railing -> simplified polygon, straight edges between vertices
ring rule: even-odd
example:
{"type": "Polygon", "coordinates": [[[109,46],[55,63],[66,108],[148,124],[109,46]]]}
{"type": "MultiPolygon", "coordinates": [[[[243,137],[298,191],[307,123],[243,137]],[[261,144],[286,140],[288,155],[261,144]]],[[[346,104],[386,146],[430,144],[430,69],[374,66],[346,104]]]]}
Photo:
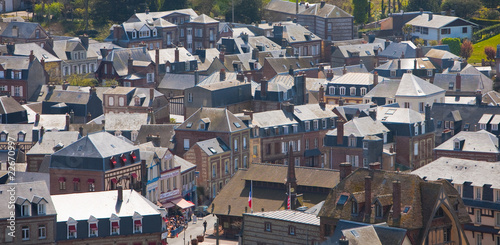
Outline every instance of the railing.
{"type": "Polygon", "coordinates": [[[170,98],[170,105],[169,103],[170,109],[170,114],[179,115],[184,115],[184,96],[178,96],[170,98]]]}

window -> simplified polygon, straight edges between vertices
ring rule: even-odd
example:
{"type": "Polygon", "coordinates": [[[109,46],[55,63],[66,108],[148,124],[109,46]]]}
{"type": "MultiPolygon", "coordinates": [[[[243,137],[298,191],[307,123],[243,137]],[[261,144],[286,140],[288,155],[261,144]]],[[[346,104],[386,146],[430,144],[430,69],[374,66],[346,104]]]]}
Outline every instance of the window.
{"type": "Polygon", "coordinates": [[[459,142],[458,140],[454,142],[454,150],[460,150],[460,140],[459,142]]]}
{"type": "Polygon", "coordinates": [[[60,177],[62,178],[59,178],[59,190],[65,190],[66,188],[66,181],[64,177],[60,177]]]}
{"type": "Polygon", "coordinates": [[[142,219],[134,219],[134,225],[133,223],[134,229],[133,228],[134,232],[135,233],[142,233],[142,219]]]}
{"type": "Polygon", "coordinates": [[[414,143],[414,156],[417,156],[418,154],[418,142],[414,143]]]}
{"type": "Polygon", "coordinates": [[[293,133],[298,133],[298,125],[296,124],[291,126],[293,127],[293,133]]]}
{"type": "Polygon", "coordinates": [[[192,93],[188,93],[188,102],[193,102],[193,97],[192,93]]]}
{"type": "Polygon", "coordinates": [[[363,144],[363,149],[366,149],[367,151],[368,147],[368,142],[364,141],[363,144]]]}
{"type": "Polygon", "coordinates": [[[184,150],[189,150],[190,146],[189,141],[189,139],[184,139],[184,150]]]}
{"type": "Polygon", "coordinates": [[[24,142],[25,137],[25,133],[23,131],[19,133],[18,134],[18,142],[24,142]]]}
{"type": "Polygon", "coordinates": [[[366,95],[367,91],[367,89],[365,88],[360,88],[360,90],[361,96],[362,96],[366,95]]]}
{"type": "Polygon", "coordinates": [[[93,178],[91,183],[90,179],[91,180],[90,178],[88,183],[89,187],[89,192],[91,192],[95,191],[95,185],[93,180],[93,178]]]}
{"type": "Polygon", "coordinates": [[[496,202],[500,202],[500,190],[496,189],[498,190],[495,190],[495,197],[496,195],[495,200],[496,202]]]}
{"type": "Polygon", "coordinates": [[[247,161],[248,157],[246,155],[244,156],[243,157],[243,168],[247,168],[248,166],[248,162],[247,164],[248,160],[247,161]]]}
{"type": "Polygon", "coordinates": [[[433,75],[433,71],[431,70],[427,70],[427,75],[428,77],[432,77],[433,75]]]}
{"type": "Polygon", "coordinates": [[[475,199],[480,200],[481,200],[482,192],[482,188],[480,187],[474,187],[475,197],[475,199]]]}
{"type": "Polygon", "coordinates": [[[327,119],[322,119],[322,128],[325,129],[327,128],[327,119]]]}
{"type": "Polygon", "coordinates": [[[329,90],[329,95],[334,95],[335,93],[335,87],[334,86],[330,86],[328,92],[329,90]]]}
{"type": "MultiPolygon", "coordinates": [[[[89,222],[89,237],[97,237],[98,235],[98,226],[97,221],[91,222],[90,220],[89,222]]],[[[91,216],[92,219],[95,219],[93,218],[95,217],[91,216]]]]}
{"type": "Polygon", "coordinates": [[[475,218],[475,223],[480,224],[481,222],[481,209],[475,209],[475,215],[476,213],[475,218]]]}
{"type": "Polygon", "coordinates": [[[305,124],[305,131],[310,131],[310,121],[306,121],[304,122],[305,124]]]}
{"type": "Polygon", "coordinates": [[[237,171],[239,167],[238,162],[238,158],[235,158],[234,161],[234,170],[237,171]]]}
{"type": "Polygon", "coordinates": [[[119,220],[115,221],[112,221],[111,224],[111,235],[119,235],[120,233],[120,231],[119,220]]]}
{"type": "Polygon", "coordinates": [[[184,29],[181,29],[180,32],[180,37],[184,37],[184,29]]]}
{"type": "Polygon", "coordinates": [[[264,230],[267,232],[272,232],[272,230],[271,223],[267,222],[265,222],[265,225],[264,230]]]}
{"type": "Polygon", "coordinates": [[[352,136],[349,136],[349,142],[348,140],[349,144],[349,147],[356,147],[357,143],[356,145],[357,141],[356,143],[356,137],[354,135],[350,135],[352,136]]]}
{"type": "Polygon", "coordinates": [[[30,239],[30,235],[29,228],[28,226],[23,226],[22,229],[22,240],[28,240],[30,239]]]}
{"type": "Polygon", "coordinates": [[[46,210],[45,208],[45,204],[43,203],[39,203],[37,206],[38,215],[41,215],[45,214],[46,210]]]}
{"type": "Polygon", "coordinates": [[[44,225],[40,225],[38,228],[38,239],[45,239],[46,237],[46,227],[44,225]]]}
{"type": "Polygon", "coordinates": [[[462,196],[462,186],[458,184],[456,185],[456,189],[460,196],[462,196]]]}
{"type": "Polygon", "coordinates": [[[481,233],[477,233],[475,234],[476,238],[476,245],[482,245],[482,238],[483,240],[482,235],[481,233]]]}
{"type": "Polygon", "coordinates": [[[426,34],[427,35],[429,30],[428,29],[427,27],[422,27],[421,31],[422,29],[422,34],[426,34]]]}
{"type": "Polygon", "coordinates": [[[80,191],[80,182],[79,178],[74,178],[73,181],[74,187],[74,191],[80,191]]]}
{"type": "Polygon", "coordinates": [[[417,136],[419,133],[419,125],[417,124],[414,125],[415,136],[417,136]]]}
{"type": "Polygon", "coordinates": [[[491,130],[494,131],[498,131],[498,124],[492,124],[491,130]]]}
{"type": "Polygon", "coordinates": [[[391,70],[390,73],[391,78],[392,77],[396,77],[396,70],[391,70]]]}
{"type": "Polygon", "coordinates": [[[424,103],[425,102],[420,102],[419,105],[419,112],[422,113],[423,113],[425,108],[424,103]]]}
{"type": "Polygon", "coordinates": [[[467,27],[463,27],[462,29],[462,33],[468,33],[468,28],[467,27]]]}
{"type": "Polygon", "coordinates": [[[283,134],[288,134],[289,132],[289,126],[283,126],[283,134]]]}
{"type": "Polygon", "coordinates": [[[351,87],[350,90],[350,94],[351,96],[355,96],[356,94],[356,88],[355,87],[351,87]]]}
{"type": "Polygon", "coordinates": [[[119,106],[124,106],[125,104],[124,98],[123,97],[119,97],[119,106]]]}
{"type": "Polygon", "coordinates": [[[243,148],[246,149],[247,149],[247,142],[246,137],[243,137],[243,148]]]}
{"type": "Polygon", "coordinates": [[[108,104],[109,106],[113,106],[114,104],[114,97],[109,97],[108,100],[108,104]]]}
{"type": "Polygon", "coordinates": [[[379,218],[383,217],[383,208],[381,204],[377,201],[375,205],[375,207],[376,217],[379,218]]]}
{"type": "Polygon", "coordinates": [[[295,227],[293,226],[289,226],[288,232],[289,230],[288,234],[289,232],[289,235],[295,235],[295,227]]]}
{"type": "Polygon", "coordinates": [[[421,134],[425,134],[426,133],[425,122],[422,122],[421,125],[421,134]]]}
{"type": "Polygon", "coordinates": [[[414,32],[420,32],[420,29],[422,29],[418,26],[414,26],[414,32]]]}
{"type": "Polygon", "coordinates": [[[72,225],[68,224],[68,231],[67,235],[68,239],[75,238],[77,238],[77,227],[76,223],[74,223],[70,224],[72,225]]]}
{"type": "Polygon", "coordinates": [[[451,32],[450,28],[444,28],[442,29],[441,30],[441,34],[444,35],[450,34],[451,32]]]}
{"type": "Polygon", "coordinates": [[[154,81],[154,73],[147,73],[147,83],[153,83],[154,81]]]}
{"type": "Polygon", "coordinates": [[[332,29],[332,23],[329,23],[327,24],[328,30],[329,31],[333,30],[332,29]]]}
{"type": "Polygon", "coordinates": [[[314,120],[313,122],[314,130],[318,130],[319,128],[319,124],[318,120],[314,120]]]}
{"type": "Polygon", "coordinates": [[[233,145],[235,153],[237,150],[238,152],[238,141],[236,138],[234,141],[234,145],[233,145]]]}
{"type": "Polygon", "coordinates": [[[410,108],[410,103],[408,102],[404,102],[404,108],[410,108]]]}
{"type": "Polygon", "coordinates": [[[340,87],[340,95],[345,95],[346,93],[346,88],[344,87],[340,87]]]}
{"type": "Polygon", "coordinates": [[[480,129],[482,130],[486,130],[486,124],[482,123],[480,123],[480,129]]]}
{"type": "Polygon", "coordinates": [[[358,213],[358,203],[354,200],[352,200],[351,203],[351,214],[353,215],[357,215],[358,213]]]}
{"type": "Polygon", "coordinates": [[[500,212],[496,212],[495,215],[495,225],[496,227],[500,227],[500,212]]]}

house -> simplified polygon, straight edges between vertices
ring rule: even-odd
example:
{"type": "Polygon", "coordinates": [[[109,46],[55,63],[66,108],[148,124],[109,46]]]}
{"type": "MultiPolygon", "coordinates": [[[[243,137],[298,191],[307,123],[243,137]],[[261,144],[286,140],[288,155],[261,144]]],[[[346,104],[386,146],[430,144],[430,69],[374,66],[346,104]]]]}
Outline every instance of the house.
{"type": "Polygon", "coordinates": [[[496,135],[484,130],[478,131],[462,131],[455,135],[438,146],[434,148],[434,160],[443,157],[455,158],[472,160],[493,162],[500,161],[500,152],[498,139],[496,135]]]}
{"type": "Polygon", "coordinates": [[[321,244],[327,245],[347,243],[362,244],[371,244],[388,245],[392,244],[396,245],[411,245],[411,242],[406,234],[407,230],[393,227],[389,227],[386,223],[374,224],[361,223],[347,220],[339,220],[333,235],[321,244]]]}
{"type": "Polygon", "coordinates": [[[279,0],[272,0],[263,8],[263,19],[264,19],[270,22],[280,21],[291,20],[297,17],[297,14],[315,5],[301,1],[296,3],[287,1],[279,0]]]}
{"type": "Polygon", "coordinates": [[[392,227],[407,229],[406,234],[412,244],[422,244],[427,242],[431,244],[437,244],[445,242],[459,244],[469,244],[462,226],[470,222],[470,218],[462,200],[451,184],[447,180],[431,181],[425,181],[415,174],[402,174],[398,172],[359,168],[343,178],[337,186],[332,189],[318,215],[320,218],[321,236],[323,240],[331,236],[336,229],[341,219],[346,220],[371,224],[385,222],[392,227]]]}
{"type": "Polygon", "coordinates": [[[398,90],[400,82],[399,80],[391,79],[384,78],[382,77],[376,86],[375,86],[363,97],[364,103],[368,104],[372,102],[373,103],[379,106],[387,105],[395,103],[396,100],[395,95],[398,90]]]}
{"type": "Polygon", "coordinates": [[[145,168],[141,162],[140,152],[138,147],[106,132],[99,132],[84,136],[75,142],[52,154],[50,158],[51,194],[62,194],[113,190],[119,185],[133,188],[135,190],[141,191],[145,181],[145,168]]]}
{"type": "Polygon", "coordinates": [[[57,215],[54,202],[44,181],[34,181],[36,182],[12,183],[0,185],[0,199],[4,208],[1,209],[1,229],[0,242],[4,244],[12,243],[17,244],[55,244],[57,232],[55,228],[57,215]]]}
{"type": "Polygon", "coordinates": [[[221,38],[219,42],[220,47],[224,47],[225,54],[228,55],[233,54],[252,53],[255,48],[259,51],[281,51],[282,47],[268,38],[263,36],[253,36],[248,33],[242,33],[238,37],[232,38],[234,37],[228,38],[221,38]]]}
{"type": "Polygon", "coordinates": [[[33,54],[27,57],[19,56],[0,56],[0,86],[3,95],[10,94],[17,102],[25,103],[32,97],[39,86],[48,82],[48,75],[44,69],[44,63],[43,58],[40,62],[33,54]]]}
{"type": "Polygon", "coordinates": [[[281,108],[280,104],[284,102],[289,102],[295,105],[304,105],[308,103],[308,98],[309,98],[306,85],[306,78],[305,74],[295,75],[292,69],[289,74],[283,75],[277,75],[268,81],[264,80],[260,80],[260,85],[256,86],[254,95],[253,110],[256,112],[260,112],[270,110],[276,110],[281,108]]]}
{"type": "Polygon", "coordinates": [[[481,73],[477,74],[458,73],[454,74],[446,73],[448,74],[435,74],[433,84],[441,88],[446,91],[446,96],[470,97],[474,97],[478,90],[483,94],[493,90],[493,83],[491,79],[481,73]]]}
{"type": "Polygon", "coordinates": [[[326,70],[327,74],[327,77],[332,77],[332,80],[326,80],[325,89],[325,103],[330,104],[339,104],[341,99],[343,99],[345,103],[350,103],[355,104],[363,102],[363,97],[373,88],[378,85],[379,79],[384,80],[384,76],[379,78],[378,72],[370,73],[346,73],[340,76],[336,77],[333,76],[333,71],[326,70]]]}
{"type": "Polygon", "coordinates": [[[158,91],[163,94],[168,98],[172,98],[181,96],[184,97],[185,91],[187,88],[191,88],[197,85],[201,81],[209,77],[195,72],[194,74],[186,74],[166,73],[163,77],[160,83],[157,88],[158,91]]]}
{"type": "Polygon", "coordinates": [[[253,244],[268,243],[275,240],[277,243],[296,244],[312,244],[319,242],[319,226],[320,222],[318,217],[314,214],[293,210],[278,210],[274,211],[247,213],[243,213],[243,221],[245,225],[243,228],[243,240],[245,244],[253,244]]]}
{"type": "Polygon", "coordinates": [[[441,70],[445,70],[453,66],[455,61],[460,60],[460,57],[459,57],[448,51],[444,50],[437,49],[431,48],[425,55],[435,66],[441,70]]]}
{"type": "Polygon", "coordinates": [[[28,118],[26,109],[19,104],[16,100],[8,95],[6,96],[0,96],[0,122],[3,124],[24,123],[28,123],[28,118]]]}
{"type": "MultiPolygon", "coordinates": [[[[380,29],[388,33],[388,35],[403,36],[402,28],[403,28],[406,23],[422,13],[426,13],[427,14],[432,12],[428,11],[415,11],[409,12],[403,11],[401,12],[396,12],[390,13],[389,17],[388,17],[384,19],[380,20],[380,29]]],[[[388,9],[391,9],[390,5],[388,9]]]]}
{"type": "Polygon", "coordinates": [[[176,126],[175,124],[151,124],[147,125],[141,125],[136,139],[133,144],[141,144],[149,142],[152,142],[153,146],[157,147],[161,147],[173,150],[175,145],[173,141],[175,135],[174,130],[176,126]]]}
{"type": "Polygon", "coordinates": [[[438,70],[432,63],[428,58],[402,58],[400,59],[396,59],[390,60],[374,69],[374,72],[377,72],[379,75],[390,78],[401,78],[405,73],[410,73],[423,79],[432,81],[434,77],[438,70]]]}
{"type": "Polygon", "coordinates": [[[57,195],[53,195],[52,197],[57,215],[57,224],[55,225],[57,232],[57,244],[94,243],[111,243],[115,242],[124,243],[141,243],[146,240],[151,244],[157,244],[161,242],[161,235],[164,225],[161,217],[165,215],[163,211],[139,193],[133,190],[124,191],[121,185],[118,190],[94,192],[57,195]]]}
{"type": "Polygon", "coordinates": [[[368,43],[364,44],[352,45],[336,46],[332,47],[331,62],[331,67],[340,67],[346,64],[346,66],[363,64],[367,66],[367,70],[371,71],[375,68],[378,61],[377,58],[378,53],[382,51],[384,47],[383,43],[368,43]]]}
{"type": "Polygon", "coordinates": [[[293,50],[293,54],[297,54],[300,56],[312,56],[315,63],[318,63],[322,57],[321,56],[321,51],[322,39],[314,33],[307,29],[301,25],[293,23],[289,25],[282,25],[281,23],[273,26],[273,33],[274,37],[269,38],[282,47],[292,46],[293,50]]]}
{"type": "Polygon", "coordinates": [[[442,157],[423,167],[411,173],[419,176],[427,181],[433,181],[441,179],[445,179],[451,183],[467,208],[467,212],[470,217],[470,221],[464,225],[464,230],[467,238],[470,244],[495,244],[499,242],[498,228],[500,225],[500,210],[499,206],[500,200],[500,190],[497,183],[498,182],[499,162],[491,162],[459,159],[455,158],[442,157]]]}
{"type": "Polygon", "coordinates": [[[86,91],[60,90],[56,90],[54,85],[50,84],[44,100],[42,103],[42,114],[70,114],[72,122],[79,123],[88,122],[103,114],[103,102],[97,95],[97,89],[93,87],[86,91]]]}
{"type": "Polygon", "coordinates": [[[378,55],[379,62],[382,61],[393,59],[414,58],[418,58],[422,56],[423,56],[421,49],[420,49],[413,44],[413,42],[409,41],[403,41],[398,43],[396,42],[387,42],[387,40],[384,44],[385,48],[384,47],[383,51],[379,52],[378,55]]]}
{"type": "Polygon", "coordinates": [[[154,124],[154,116],[150,115],[153,113],[125,113],[121,112],[119,113],[109,112],[111,113],[104,114],[105,122],[103,126],[104,130],[109,133],[119,137],[123,137],[130,141],[130,143],[136,141],[140,127],[143,125],[154,124]]]}
{"type": "Polygon", "coordinates": [[[0,43],[35,43],[44,48],[45,45],[51,45],[52,40],[49,35],[39,23],[31,22],[4,22],[1,28],[0,39],[0,43]]]}
{"type": "MultiPolygon", "coordinates": [[[[339,172],[336,170],[318,168],[300,167],[295,167],[294,163],[287,166],[275,164],[268,164],[252,163],[248,169],[242,169],[237,172],[215,198],[212,203],[213,209],[212,213],[216,215],[222,225],[221,228],[228,237],[233,236],[241,231],[242,227],[243,216],[252,213],[252,210],[262,212],[283,210],[287,208],[287,200],[290,196],[290,209],[294,210],[304,206],[310,208],[316,205],[324,200],[330,191],[339,181],[339,172]],[[250,209],[248,201],[250,189],[252,189],[252,206],[250,209]]],[[[265,231],[265,226],[261,226],[260,232],[265,231]]],[[[313,232],[309,235],[313,236],[313,232]]]]}
{"type": "Polygon", "coordinates": [[[150,119],[151,122],[161,124],[170,122],[169,111],[169,103],[167,98],[161,93],[153,88],[122,87],[116,87],[110,89],[103,93],[103,108],[105,114],[113,112],[115,114],[124,113],[128,113],[132,114],[137,113],[142,114],[149,113],[153,113],[154,119],[150,119]]]}
{"type": "Polygon", "coordinates": [[[194,164],[178,156],[174,156],[174,166],[180,166],[181,176],[180,174],[181,184],[182,196],[185,200],[190,201],[195,203],[197,202],[196,193],[197,188],[195,172],[197,165],[194,164]]]}
{"type": "Polygon", "coordinates": [[[197,57],[192,54],[187,50],[183,47],[177,47],[173,48],[158,49],[160,51],[152,50],[148,51],[151,57],[155,57],[155,63],[161,71],[161,74],[170,73],[185,73],[194,71],[198,69],[197,64],[198,60],[197,57]],[[156,56],[156,52],[160,52],[157,58],[156,56]]]}
{"type": "Polygon", "coordinates": [[[423,113],[425,109],[425,105],[429,104],[432,108],[433,103],[440,102],[442,103],[444,100],[445,90],[438,87],[412,74],[407,73],[402,75],[401,81],[395,95],[396,102],[403,108],[409,108],[417,111],[423,113]]]}
{"type": "Polygon", "coordinates": [[[262,70],[262,78],[266,78],[269,79],[274,77],[279,74],[290,74],[290,71],[293,70],[294,74],[303,72],[309,77],[318,77],[318,67],[315,66],[316,63],[313,57],[308,56],[304,57],[302,56],[297,57],[297,56],[286,57],[266,57],[262,65],[261,72],[262,70]]]}
{"type": "Polygon", "coordinates": [[[29,151],[26,151],[26,155],[27,171],[32,172],[38,172],[40,168],[42,162],[46,156],[50,156],[55,152],[77,141],[81,136],[78,131],[51,131],[47,132],[44,132],[42,136],[31,148],[29,151]]]}
{"type": "Polygon", "coordinates": [[[331,4],[327,4],[324,0],[318,4],[310,5],[309,7],[297,14],[297,23],[303,26],[307,27],[307,29],[316,34],[322,39],[330,41],[349,40],[354,37],[353,20],[354,17],[339,7],[331,4]]]}
{"type": "Polygon", "coordinates": [[[414,37],[424,39],[426,44],[432,40],[439,41],[445,38],[454,38],[467,39],[471,40],[472,38],[473,27],[476,27],[477,25],[471,22],[458,17],[452,16],[436,15],[438,14],[428,13],[426,14],[422,13],[406,23],[412,26],[412,30],[410,34],[414,37]]]}
{"type": "Polygon", "coordinates": [[[31,124],[0,124],[0,149],[4,149],[0,152],[5,154],[5,162],[7,162],[8,145],[12,142],[16,143],[16,157],[20,151],[25,152],[29,151],[34,144],[39,140],[40,135],[44,135],[43,134],[40,129],[31,124]]]}

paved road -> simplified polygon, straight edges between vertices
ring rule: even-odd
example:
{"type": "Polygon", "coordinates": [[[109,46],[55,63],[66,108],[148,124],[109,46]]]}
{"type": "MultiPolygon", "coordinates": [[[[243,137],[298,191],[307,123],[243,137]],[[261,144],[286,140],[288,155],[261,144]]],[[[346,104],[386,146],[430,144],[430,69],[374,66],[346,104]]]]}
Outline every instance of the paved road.
{"type": "MultiPolygon", "coordinates": [[[[179,234],[180,235],[176,238],[169,238],[167,242],[168,242],[169,245],[185,245],[190,244],[191,237],[192,238],[196,238],[196,236],[204,234],[203,233],[203,223],[206,219],[207,223],[207,230],[206,234],[208,235],[213,233],[214,229],[214,225],[216,221],[216,217],[211,215],[209,215],[202,218],[198,218],[197,223],[193,225],[193,222],[190,222],[186,231],[179,234]],[[185,241],[184,239],[185,236],[185,241]]],[[[206,242],[202,243],[200,244],[206,244],[204,243],[206,242]]],[[[205,243],[208,244],[210,243],[205,243]]]]}

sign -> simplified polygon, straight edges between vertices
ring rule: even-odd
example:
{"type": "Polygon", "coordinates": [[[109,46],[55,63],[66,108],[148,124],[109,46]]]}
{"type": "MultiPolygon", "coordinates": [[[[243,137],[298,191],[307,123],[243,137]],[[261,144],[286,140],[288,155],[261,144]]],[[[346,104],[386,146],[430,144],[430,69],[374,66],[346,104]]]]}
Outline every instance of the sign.
{"type": "Polygon", "coordinates": [[[180,171],[171,171],[173,172],[169,172],[161,174],[161,176],[160,180],[171,178],[172,178],[179,175],[180,173],[180,171]]]}
{"type": "Polygon", "coordinates": [[[168,199],[172,199],[172,197],[179,196],[180,194],[180,193],[179,189],[175,189],[177,190],[169,191],[171,192],[161,193],[160,196],[159,201],[163,203],[164,202],[168,200],[168,199]]]}

